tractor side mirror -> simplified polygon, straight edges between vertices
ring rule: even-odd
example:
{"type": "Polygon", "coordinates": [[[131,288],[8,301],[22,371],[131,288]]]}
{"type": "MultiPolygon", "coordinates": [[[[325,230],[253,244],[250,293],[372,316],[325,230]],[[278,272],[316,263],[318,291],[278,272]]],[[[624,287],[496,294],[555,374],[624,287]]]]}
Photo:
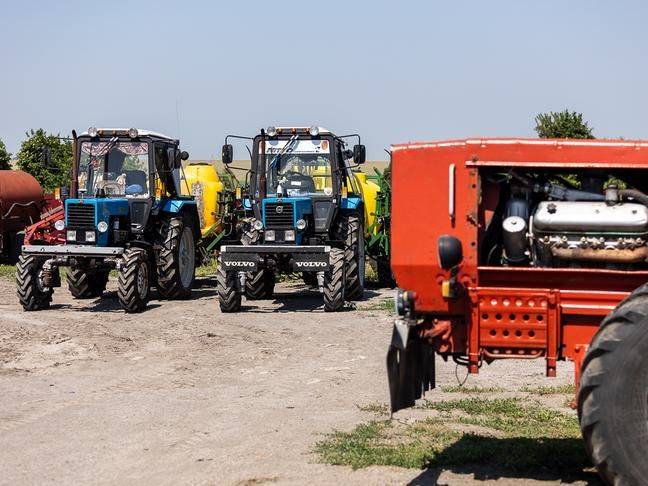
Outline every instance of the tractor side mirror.
{"type": "Polygon", "coordinates": [[[184,161],[188,160],[189,158],[189,153],[186,151],[182,151],[180,154],[180,159],[184,161]]]}
{"type": "Polygon", "coordinates": [[[365,163],[366,157],[366,151],[365,146],[361,144],[358,144],[354,146],[353,151],[353,157],[354,163],[359,165],[365,163]]]}
{"type": "Polygon", "coordinates": [[[233,159],[233,146],[230,144],[225,144],[222,148],[222,160],[223,164],[228,165],[232,163],[233,159]]]}
{"type": "Polygon", "coordinates": [[[438,255],[441,268],[445,270],[451,270],[458,266],[463,261],[463,254],[461,241],[456,237],[448,235],[441,235],[438,240],[438,255]]]}

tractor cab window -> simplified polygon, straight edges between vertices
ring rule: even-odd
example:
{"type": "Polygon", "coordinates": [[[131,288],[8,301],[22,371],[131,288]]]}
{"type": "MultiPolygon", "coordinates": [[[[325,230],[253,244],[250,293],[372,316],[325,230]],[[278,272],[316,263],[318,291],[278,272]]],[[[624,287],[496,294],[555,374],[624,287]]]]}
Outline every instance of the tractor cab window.
{"type": "Polygon", "coordinates": [[[300,140],[296,137],[289,140],[271,140],[266,142],[267,196],[297,197],[302,196],[323,195],[330,196],[333,192],[330,142],[326,140],[300,140]]]}
{"type": "Polygon", "coordinates": [[[78,173],[78,182],[79,192],[90,196],[94,196],[101,193],[107,196],[130,197],[145,197],[149,195],[149,167],[148,142],[124,142],[111,140],[113,141],[85,142],[81,143],[78,173]]]}

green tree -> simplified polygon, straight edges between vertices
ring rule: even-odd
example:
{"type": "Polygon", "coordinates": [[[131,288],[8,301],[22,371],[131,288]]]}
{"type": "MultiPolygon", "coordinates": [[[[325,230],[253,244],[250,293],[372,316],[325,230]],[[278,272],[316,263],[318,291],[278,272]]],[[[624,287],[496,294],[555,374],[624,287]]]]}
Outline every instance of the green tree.
{"type": "Polygon", "coordinates": [[[47,192],[59,186],[67,185],[69,181],[72,158],[72,145],[70,141],[63,140],[57,135],[47,134],[43,129],[33,130],[26,133],[27,139],[22,143],[21,148],[17,156],[18,160],[17,167],[35,177],[47,192]]]}
{"type": "Polygon", "coordinates": [[[1,139],[0,141],[0,170],[4,170],[11,169],[10,163],[11,159],[11,154],[8,152],[4,143],[1,139]]]}
{"type": "Polygon", "coordinates": [[[535,118],[536,125],[535,130],[540,138],[563,138],[586,139],[593,139],[595,138],[587,122],[583,120],[582,113],[570,112],[566,109],[561,112],[551,112],[538,114],[535,118]]]}

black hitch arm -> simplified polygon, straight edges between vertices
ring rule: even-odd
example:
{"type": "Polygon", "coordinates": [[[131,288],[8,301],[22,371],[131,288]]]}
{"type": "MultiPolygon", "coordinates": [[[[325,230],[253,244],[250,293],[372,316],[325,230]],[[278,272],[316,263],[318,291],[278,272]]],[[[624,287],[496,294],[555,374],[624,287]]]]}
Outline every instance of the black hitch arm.
{"type": "Polygon", "coordinates": [[[425,392],[435,388],[435,355],[433,347],[421,340],[414,327],[409,324],[407,320],[400,319],[395,322],[391,341],[388,351],[386,360],[390,394],[391,412],[396,412],[402,409],[414,406],[415,400],[421,398],[425,392]]]}

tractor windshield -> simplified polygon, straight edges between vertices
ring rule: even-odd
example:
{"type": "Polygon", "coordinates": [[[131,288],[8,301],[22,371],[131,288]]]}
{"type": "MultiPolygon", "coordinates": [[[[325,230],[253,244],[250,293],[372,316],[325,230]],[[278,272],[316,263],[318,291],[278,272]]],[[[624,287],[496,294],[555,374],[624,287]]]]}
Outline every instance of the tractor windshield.
{"type": "Polygon", "coordinates": [[[294,138],[290,140],[272,140],[266,142],[267,194],[288,197],[308,196],[321,194],[329,196],[332,194],[331,155],[330,141],[326,140],[301,140],[294,138]]]}
{"type": "Polygon", "coordinates": [[[110,141],[86,142],[81,143],[78,176],[79,193],[95,196],[101,193],[107,196],[134,197],[144,197],[149,195],[149,155],[148,142],[123,142],[114,139],[110,141]]]}

